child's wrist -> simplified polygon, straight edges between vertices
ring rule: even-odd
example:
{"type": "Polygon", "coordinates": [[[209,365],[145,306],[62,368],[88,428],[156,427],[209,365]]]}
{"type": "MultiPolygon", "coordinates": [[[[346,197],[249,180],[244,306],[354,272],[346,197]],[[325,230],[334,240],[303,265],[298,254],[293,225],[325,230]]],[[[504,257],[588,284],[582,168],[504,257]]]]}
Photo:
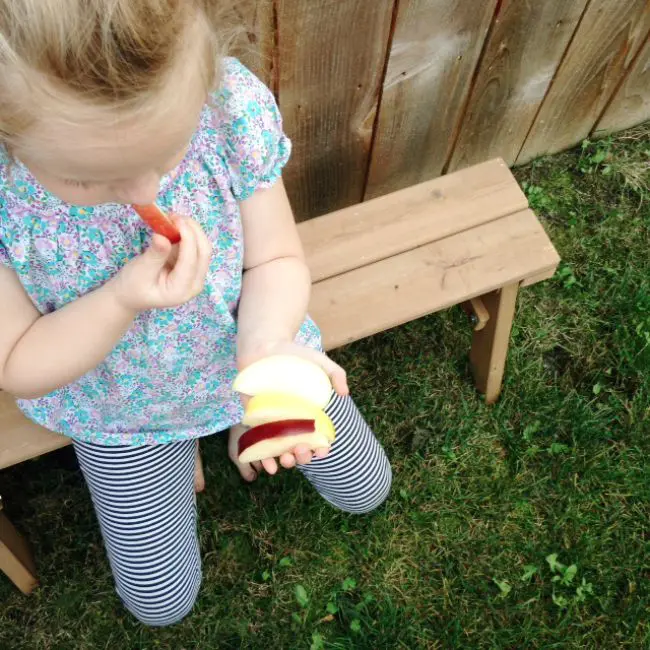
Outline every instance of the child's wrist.
{"type": "Polygon", "coordinates": [[[248,365],[254,360],[260,359],[271,355],[280,347],[292,342],[293,338],[288,335],[283,336],[278,336],[274,338],[244,338],[240,337],[238,340],[237,350],[238,364],[241,368],[248,365]]]}
{"type": "Polygon", "coordinates": [[[119,289],[119,281],[114,278],[110,280],[98,290],[100,292],[105,296],[106,300],[111,302],[113,309],[126,319],[134,320],[140,311],[134,307],[122,298],[119,289]]]}

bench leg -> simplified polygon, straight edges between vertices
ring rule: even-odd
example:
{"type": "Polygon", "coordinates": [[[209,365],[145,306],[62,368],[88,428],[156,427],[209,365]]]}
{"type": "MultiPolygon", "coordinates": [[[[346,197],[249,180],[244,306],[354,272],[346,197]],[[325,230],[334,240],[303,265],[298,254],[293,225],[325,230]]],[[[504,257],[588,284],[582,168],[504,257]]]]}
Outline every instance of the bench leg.
{"type": "Polygon", "coordinates": [[[37,583],[33,558],[27,544],[4,513],[0,511],[0,568],[23,593],[29,594],[37,583]]]}
{"type": "Polygon", "coordinates": [[[500,395],[511,330],[514,316],[519,283],[515,283],[504,287],[481,297],[483,302],[489,313],[489,320],[482,330],[474,332],[470,358],[473,373],[478,391],[485,395],[485,399],[488,404],[494,404],[500,395]]]}

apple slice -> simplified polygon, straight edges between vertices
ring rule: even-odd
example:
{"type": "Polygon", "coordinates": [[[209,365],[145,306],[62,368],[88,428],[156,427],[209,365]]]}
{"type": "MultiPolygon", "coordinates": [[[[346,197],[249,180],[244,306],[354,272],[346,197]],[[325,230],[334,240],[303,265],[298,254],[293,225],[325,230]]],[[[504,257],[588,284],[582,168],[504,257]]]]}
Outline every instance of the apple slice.
{"type": "Polygon", "coordinates": [[[156,233],[166,237],[173,244],[180,242],[181,237],[179,231],[166,214],[155,204],[147,205],[134,205],[132,206],[141,219],[156,233]]]}
{"type": "Polygon", "coordinates": [[[250,427],[257,427],[264,424],[281,421],[294,420],[313,420],[317,431],[324,433],[328,438],[330,443],[334,441],[335,435],[334,425],[328,416],[321,410],[306,400],[289,395],[272,393],[259,395],[251,399],[241,423],[250,427]]]}
{"type": "Polygon", "coordinates": [[[241,436],[238,442],[238,454],[239,462],[246,463],[277,457],[301,444],[308,446],[312,450],[330,446],[330,440],[325,433],[318,431],[314,420],[285,420],[285,421],[266,423],[249,430],[241,436]]]}
{"type": "Polygon", "coordinates": [[[286,394],[301,398],[313,404],[320,409],[325,408],[330,400],[332,392],[332,385],[328,376],[321,367],[298,356],[286,355],[274,355],[262,359],[250,365],[239,374],[234,383],[234,391],[253,397],[265,393],[286,394]]]}

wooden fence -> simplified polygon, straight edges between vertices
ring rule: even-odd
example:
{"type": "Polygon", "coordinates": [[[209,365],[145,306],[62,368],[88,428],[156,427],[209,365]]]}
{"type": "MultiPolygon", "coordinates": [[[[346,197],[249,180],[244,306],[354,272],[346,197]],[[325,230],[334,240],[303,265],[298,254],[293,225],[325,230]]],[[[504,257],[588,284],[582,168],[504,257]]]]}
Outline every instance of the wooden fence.
{"type": "Polygon", "coordinates": [[[286,131],[294,142],[294,155],[284,175],[298,219],[305,220],[499,155],[512,165],[567,148],[589,136],[623,129],[650,119],[650,0],[262,0],[238,3],[238,12],[248,31],[239,41],[236,53],[275,91],[284,118],[286,131]]]}

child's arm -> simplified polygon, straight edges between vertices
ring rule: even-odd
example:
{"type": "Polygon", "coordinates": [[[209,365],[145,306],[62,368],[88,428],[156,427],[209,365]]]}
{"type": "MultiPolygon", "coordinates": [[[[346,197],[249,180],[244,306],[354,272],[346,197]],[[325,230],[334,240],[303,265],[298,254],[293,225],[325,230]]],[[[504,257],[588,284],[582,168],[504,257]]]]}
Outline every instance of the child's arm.
{"type": "Polygon", "coordinates": [[[41,316],[33,305],[13,272],[0,266],[0,301],[3,307],[3,317],[0,326],[0,387],[16,396],[29,399],[44,395],[75,380],[98,365],[107,356],[131,325],[138,312],[146,309],[172,307],[188,301],[202,290],[211,255],[211,245],[198,225],[190,220],[178,221],[183,239],[179,247],[177,262],[172,269],[165,267],[173,250],[171,243],[163,237],[156,236],[150,249],[130,262],[112,279],[102,287],[50,314],[41,316]]]}
{"type": "Polygon", "coordinates": [[[20,398],[36,398],[72,381],[100,363],[130,326],[137,312],[123,307],[116,298],[116,294],[107,285],[44,317],[40,315],[25,292],[16,275],[7,268],[0,267],[0,296],[3,306],[3,321],[0,327],[0,387],[20,398]]]}
{"type": "Polygon", "coordinates": [[[243,287],[238,316],[238,360],[241,368],[262,357],[275,353],[291,353],[306,357],[322,366],[330,377],[337,392],[345,395],[348,390],[344,371],[324,354],[295,345],[293,341],[306,316],[310,296],[311,280],[293,215],[283,183],[281,179],[268,189],[259,189],[248,199],[240,203],[244,232],[244,270],[243,287]]]}
{"type": "MultiPolygon", "coordinates": [[[[270,189],[258,189],[251,197],[240,204],[244,231],[244,279],[238,317],[238,362],[241,369],[260,358],[274,354],[291,354],[304,357],[318,364],[326,371],[338,393],[345,395],[348,391],[345,372],[324,354],[295,344],[294,339],[306,315],[310,294],[311,280],[290,205],[282,181],[278,180],[270,189]]],[[[306,445],[298,445],[292,452],[283,454],[278,461],[286,468],[311,462],[313,453],[306,445]]],[[[278,468],[276,460],[271,458],[260,462],[268,473],[274,474],[278,468]]],[[[316,455],[322,457],[327,454],[327,449],[316,450],[316,455]]]]}
{"type": "Polygon", "coordinates": [[[309,301],[311,281],[300,241],[282,181],[278,181],[271,189],[258,189],[252,197],[241,203],[241,210],[244,232],[244,274],[242,294],[238,317],[240,354],[252,353],[271,342],[292,341],[305,317],[309,301]]]}

